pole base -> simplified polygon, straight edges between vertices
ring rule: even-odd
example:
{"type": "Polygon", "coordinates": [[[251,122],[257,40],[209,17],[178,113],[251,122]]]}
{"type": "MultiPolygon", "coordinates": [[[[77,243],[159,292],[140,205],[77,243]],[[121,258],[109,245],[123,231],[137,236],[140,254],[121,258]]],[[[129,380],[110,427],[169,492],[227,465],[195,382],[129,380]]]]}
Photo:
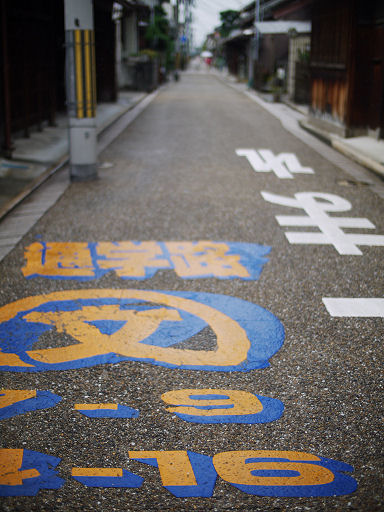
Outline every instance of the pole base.
{"type": "Polygon", "coordinates": [[[91,181],[98,179],[97,166],[96,164],[70,164],[70,178],[72,182],[76,182],[91,181]]]}

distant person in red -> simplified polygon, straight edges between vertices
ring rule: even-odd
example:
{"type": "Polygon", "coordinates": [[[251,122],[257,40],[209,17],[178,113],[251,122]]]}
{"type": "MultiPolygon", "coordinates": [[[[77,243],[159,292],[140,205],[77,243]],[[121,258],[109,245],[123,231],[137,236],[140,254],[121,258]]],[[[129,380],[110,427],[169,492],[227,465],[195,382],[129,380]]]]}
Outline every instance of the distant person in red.
{"type": "Polygon", "coordinates": [[[206,64],[209,66],[211,66],[212,62],[212,57],[207,57],[205,60],[206,64]]]}

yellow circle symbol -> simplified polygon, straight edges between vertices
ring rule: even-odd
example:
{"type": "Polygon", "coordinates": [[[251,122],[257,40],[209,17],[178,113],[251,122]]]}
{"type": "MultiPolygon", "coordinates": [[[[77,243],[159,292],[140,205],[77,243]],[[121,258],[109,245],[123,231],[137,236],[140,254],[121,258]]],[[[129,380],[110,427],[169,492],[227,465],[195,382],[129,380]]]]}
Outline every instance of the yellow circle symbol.
{"type": "MultiPolygon", "coordinates": [[[[25,333],[32,324],[38,324],[62,334],[69,335],[74,341],[72,345],[35,349],[17,349],[19,339],[12,339],[15,349],[11,354],[9,348],[0,352],[0,365],[32,371],[32,367],[47,369],[47,365],[59,366],[64,369],[90,365],[83,362],[90,358],[97,358],[92,364],[100,362],[112,362],[104,359],[107,354],[116,354],[125,359],[146,360],[154,363],[180,367],[215,367],[211,369],[225,369],[245,363],[251,343],[244,328],[238,322],[220,310],[197,299],[204,296],[221,297],[209,294],[177,293],[140,290],[74,290],[57,292],[22,299],[0,308],[0,323],[6,323],[17,317],[24,324],[25,333]],[[162,322],[183,322],[181,311],[197,317],[210,326],[217,338],[216,350],[192,350],[147,344],[143,341],[156,332],[162,322]],[[119,328],[111,334],[104,334],[96,325],[100,322],[119,322],[119,328]],[[147,309],[121,308],[121,302],[125,300],[140,301],[147,303],[147,309]],[[68,302],[77,306],[72,308],[64,307],[68,302]],[[104,356],[103,361],[96,361],[99,356],[104,356]]],[[[229,298],[227,300],[245,302],[238,299],[229,298]]]]}

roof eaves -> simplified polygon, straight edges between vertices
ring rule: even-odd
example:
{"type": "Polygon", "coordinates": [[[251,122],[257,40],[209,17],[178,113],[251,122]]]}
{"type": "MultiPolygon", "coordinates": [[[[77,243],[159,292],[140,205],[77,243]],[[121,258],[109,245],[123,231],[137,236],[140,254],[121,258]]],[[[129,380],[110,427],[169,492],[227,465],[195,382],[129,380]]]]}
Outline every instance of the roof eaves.
{"type": "Polygon", "coordinates": [[[129,9],[136,8],[134,7],[143,9],[144,8],[148,8],[148,7],[145,3],[140,0],[114,0],[118,3],[124,7],[128,8],[129,9]]]}

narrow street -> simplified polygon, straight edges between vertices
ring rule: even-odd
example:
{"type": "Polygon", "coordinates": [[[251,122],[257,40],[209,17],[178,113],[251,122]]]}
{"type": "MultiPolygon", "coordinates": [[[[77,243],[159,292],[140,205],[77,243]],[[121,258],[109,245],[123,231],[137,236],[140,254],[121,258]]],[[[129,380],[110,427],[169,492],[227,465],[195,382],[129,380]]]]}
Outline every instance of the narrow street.
{"type": "MultiPolygon", "coordinates": [[[[382,181],[351,161],[355,176],[334,165],[326,153],[334,151],[302,130],[302,140],[284,128],[279,120],[241,90],[210,73],[184,73],[179,82],[164,85],[145,110],[99,154],[99,180],[72,184],[0,263],[0,347],[2,440],[9,465],[0,481],[2,511],[224,511],[382,511],[382,379],[384,222],[382,181]],[[305,143],[310,138],[323,154],[305,143]]],[[[8,216],[17,219],[17,209],[8,216]]]]}

